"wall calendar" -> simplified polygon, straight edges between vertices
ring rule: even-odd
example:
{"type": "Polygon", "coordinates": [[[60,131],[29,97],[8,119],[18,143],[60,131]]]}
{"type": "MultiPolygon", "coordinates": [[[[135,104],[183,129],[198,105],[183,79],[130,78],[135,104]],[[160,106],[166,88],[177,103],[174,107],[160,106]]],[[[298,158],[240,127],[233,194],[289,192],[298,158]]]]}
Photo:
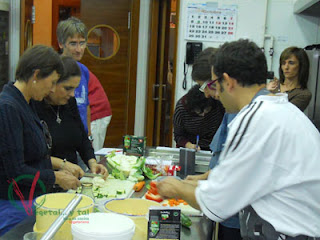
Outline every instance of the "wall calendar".
{"type": "Polygon", "coordinates": [[[186,34],[185,39],[191,40],[204,41],[215,41],[220,42],[231,41],[235,39],[236,30],[237,14],[237,8],[235,5],[223,7],[218,7],[213,5],[205,4],[193,3],[189,3],[187,9],[187,23],[186,34]]]}

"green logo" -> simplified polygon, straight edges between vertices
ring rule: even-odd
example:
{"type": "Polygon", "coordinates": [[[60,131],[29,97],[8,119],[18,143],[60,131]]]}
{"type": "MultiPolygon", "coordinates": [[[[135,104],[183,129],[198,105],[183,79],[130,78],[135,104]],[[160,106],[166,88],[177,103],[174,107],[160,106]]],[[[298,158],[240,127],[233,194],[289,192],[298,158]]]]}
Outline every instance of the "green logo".
{"type": "MultiPolygon", "coordinates": [[[[23,211],[23,209],[24,207],[24,209],[28,215],[32,215],[32,204],[35,188],[38,183],[43,193],[46,193],[46,188],[44,183],[39,179],[40,175],[40,174],[39,170],[35,175],[23,175],[19,176],[11,181],[8,190],[8,198],[11,204],[18,209],[23,211]],[[33,181],[30,190],[29,196],[29,200],[28,204],[25,203],[25,199],[18,186],[18,182],[24,179],[33,179],[33,181]],[[23,208],[16,203],[15,199],[14,201],[13,191],[16,193],[22,202],[23,208]]],[[[46,198],[45,196],[41,202],[37,204],[36,209],[37,208],[41,207],[44,203],[46,198]]]]}

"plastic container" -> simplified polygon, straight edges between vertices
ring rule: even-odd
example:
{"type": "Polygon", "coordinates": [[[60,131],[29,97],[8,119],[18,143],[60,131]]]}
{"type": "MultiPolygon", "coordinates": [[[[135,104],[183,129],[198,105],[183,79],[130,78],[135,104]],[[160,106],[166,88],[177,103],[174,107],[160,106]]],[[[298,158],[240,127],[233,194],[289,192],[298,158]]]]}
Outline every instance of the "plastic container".
{"type": "Polygon", "coordinates": [[[143,239],[147,239],[148,218],[147,218],[149,211],[150,206],[161,206],[158,202],[152,201],[144,199],[136,198],[130,198],[128,199],[116,199],[108,201],[104,205],[104,210],[107,212],[116,213],[130,218],[134,221],[136,228],[135,233],[133,239],[139,240],[143,239]]]}
{"type": "MultiPolygon", "coordinates": [[[[35,200],[34,204],[36,208],[36,222],[33,230],[36,232],[45,233],[52,224],[62,213],[70,201],[74,198],[75,194],[73,193],[52,193],[50,194],[46,194],[39,197],[35,200]]],[[[86,215],[93,212],[94,206],[94,200],[88,196],[82,195],[82,199],[79,204],[76,208],[68,217],[55,236],[59,239],[72,240],[71,227],[71,223],[72,219],[80,215],[86,215]]]]}
{"type": "Polygon", "coordinates": [[[111,213],[91,213],[91,214],[80,216],[76,218],[72,221],[72,225],[71,229],[73,238],[73,240],[126,240],[131,240],[135,232],[135,225],[133,221],[128,217],[122,215],[111,213]]]}

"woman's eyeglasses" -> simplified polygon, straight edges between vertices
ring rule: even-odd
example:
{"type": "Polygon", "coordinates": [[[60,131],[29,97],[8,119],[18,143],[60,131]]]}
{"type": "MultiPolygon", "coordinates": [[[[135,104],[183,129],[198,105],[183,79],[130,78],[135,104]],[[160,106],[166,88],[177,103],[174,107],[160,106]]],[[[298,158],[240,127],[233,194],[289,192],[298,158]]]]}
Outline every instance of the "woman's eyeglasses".
{"type": "Polygon", "coordinates": [[[45,121],[41,120],[40,122],[42,125],[43,133],[45,137],[46,143],[46,144],[49,151],[52,147],[52,137],[49,131],[49,129],[45,121]]]}
{"type": "Polygon", "coordinates": [[[201,86],[199,89],[201,92],[205,92],[204,91],[207,86],[210,90],[216,90],[215,82],[219,80],[221,78],[217,78],[217,79],[210,81],[205,81],[201,86]]]}
{"type": "Polygon", "coordinates": [[[87,41],[83,41],[79,42],[70,42],[66,44],[68,44],[70,48],[75,49],[79,46],[81,48],[85,48],[87,43],[85,42],[87,41]]]}

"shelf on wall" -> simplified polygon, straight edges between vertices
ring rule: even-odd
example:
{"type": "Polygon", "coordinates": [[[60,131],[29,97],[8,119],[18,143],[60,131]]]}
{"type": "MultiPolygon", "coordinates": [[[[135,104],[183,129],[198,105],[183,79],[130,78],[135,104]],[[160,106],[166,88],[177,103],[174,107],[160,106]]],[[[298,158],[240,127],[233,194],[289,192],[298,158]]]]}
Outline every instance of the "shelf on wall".
{"type": "Polygon", "coordinates": [[[308,15],[319,17],[320,17],[320,0],[296,0],[295,4],[294,5],[294,13],[308,15]]]}

